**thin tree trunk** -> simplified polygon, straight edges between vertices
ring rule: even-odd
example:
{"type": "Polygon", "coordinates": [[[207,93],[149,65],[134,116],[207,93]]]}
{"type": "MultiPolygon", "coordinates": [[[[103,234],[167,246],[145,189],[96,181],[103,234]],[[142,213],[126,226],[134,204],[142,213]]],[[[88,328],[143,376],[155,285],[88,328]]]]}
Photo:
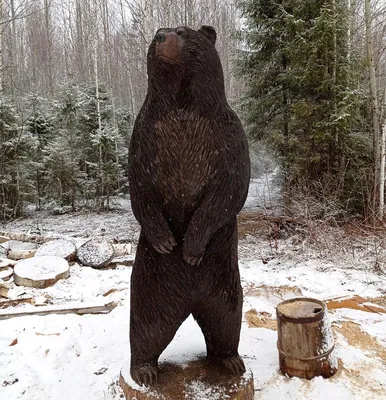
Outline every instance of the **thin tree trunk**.
{"type": "Polygon", "coordinates": [[[365,0],[365,17],[366,33],[367,55],[368,63],[369,67],[370,89],[372,116],[373,144],[373,160],[374,164],[373,166],[374,172],[373,195],[373,211],[378,217],[380,213],[379,202],[380,198],[379,194],[380,172],[380,142],[379,109],[377,87],[373,46],[372,29],[372,25],[371,21],[372,17],[370,4],[370,0],[365,0]]]}
{"type": "Polygon", "coordinates": [[[381,145],[381,149],[380,170],[380,182],[379,193],[380,197],[379,202],[379,218],[382,219],[384,218],[384,203],[385,181],[385,159],[386,131],[386,127],[385,122],[384,122],[382,130],[381,145]]]}
{"type": "Polygon", "coordinates": [[[3,94],[3,67],[4,69],[3,60],[3,23],[2,25],[3,19],[3,0],[0,0],[0,23],[1,21],[0,28],[0,96],[4,95],[3,94]]]}
{"type": "Polygon", "coordinates": [[[105,207],[104,206],[103,194],[104,194],[103,162],[102,145],[101,134],[102,128],[100,108],[99,91],[99,87],[98,64],[98,47],[96,37],[94,43],[94,60],[95,82],[95,86],[96,106],[98,126],[99,144],[99,156],[100,190],[100,194],[101,208],[105,207]]]}
{"type": "Polygon", "coordinates": [[[48,0],[44,0],[45,25],[46,35],[47,57],[47,61],[49,93],[53,96],[54,92],[53,85],[52,62],[52,49],[53,45],[52,38],[52,27],[50,11],[50,3],[48,0]]]}

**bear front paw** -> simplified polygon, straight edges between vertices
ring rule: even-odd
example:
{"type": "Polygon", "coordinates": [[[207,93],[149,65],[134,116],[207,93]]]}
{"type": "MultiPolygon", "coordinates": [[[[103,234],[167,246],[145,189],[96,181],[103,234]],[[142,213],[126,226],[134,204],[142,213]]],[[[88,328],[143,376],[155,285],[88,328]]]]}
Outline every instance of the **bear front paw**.
{"type": "Polygon", "coordinates": [[[198,265],[200,264],[203,258],[204,254],[204,250],[200,251],[193,251],[188,248],[184,248],[183,251],[183,259],[190,265],[194,265],[192,266],[198,265]]]}
{"type": "Polygon", "coordinates": [[[168,239],[162,240],[157,243],[153,243],[153,246],[158,253],[165,254],[169,254],[171,253],[173,249],[177,244],[174,238],[173,237],[169,237],[168,239]]]}

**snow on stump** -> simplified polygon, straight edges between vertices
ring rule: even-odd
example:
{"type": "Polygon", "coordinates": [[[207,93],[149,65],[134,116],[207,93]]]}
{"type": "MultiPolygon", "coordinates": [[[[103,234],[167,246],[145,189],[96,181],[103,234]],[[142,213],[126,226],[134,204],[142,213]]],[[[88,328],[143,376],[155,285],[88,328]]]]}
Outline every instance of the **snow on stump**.
{"type": "Polygon", "coordinates": [[[203,399],[220,400],[224,399],[231,400],[253,400],[254,396],[254,385],[252,372],[248,371],[241,377],[232,377],[229,372],[221,369],[217,366],[210,365],[205,359],[200,359],[189,362],[183,365],[164,363],[160,363],[159,379],[159,383],[149,387],[137,385],[132,379],[130,375],[130,368],[129,364],[125,365],[121,371],[119,383],[125,395],[126,400],[194,400],[203,399]]]}
{"type": "Polygon", "coordinates": [[[52,240],[45,243],[36,251],[35,256],[54,256],[63,258],[69,261],[73,261],[76,257],[76,248],[74,243],[69,240],[65,239],[55,239],[57,240],[52,240]]]}
{"type": "Polygon", "coordinates": [[[38,246],[33,243],[23,242],[21,241],[11,240],[0,244],[6,250],[8,259],[17,260],[33,257],[36,251],[38,246]]]}
{"type": "Polygon", "coordinates": [[[315,299],[298,297],[281,302],[276,309],[278,333],[278,340],[277,345],[279,353],[280,368],[283,373],[291,377],[297,377],[307,379],[311,379],[317,376],[321,376],[325,378],[331,377],[337,370],[338,362],[333,352],[334,348],[334,341],[328,315],[326,304],[323,302],[315,299]]]}
{"type": "Polygon", "coordinates": [[[6,268],[0,268],[0,282],[3,281],[5,282],[6,281],[10,280],[13,274],[13,268],[8,267],[6,268]]]}
{"type": "Polygon", "coordinates": [[[17,262],[17,261],[5,258],[0,258],[0,270],[4,269],[8,267],[13,267],[17,262]]]}
{"type": "Polygon", "coordinates": [[[96,268],[102,268],[108,265],[114,256],[114,249],[111,243],[104,239],[92,239],[84,244],[78,249],[77,256],[78,260],[82,265],[91,267],[96,268]]]}
{"type": "Polygon", "coordinates": [[[52,256],[42,256],[38,257],[34,257],[29,259],[19,261],[14,268],[14,281],[16,285],[40,288],[45,288],[53,285],[59,280],[68,278],[70,274],[68,262],[63,258],[52,256]]]}
{"type": "Polygon", "coordinates": [[[10,238],[2,235],[0,235],[0,243],[2,243],[6,242],[10,240],[10,238]]]}

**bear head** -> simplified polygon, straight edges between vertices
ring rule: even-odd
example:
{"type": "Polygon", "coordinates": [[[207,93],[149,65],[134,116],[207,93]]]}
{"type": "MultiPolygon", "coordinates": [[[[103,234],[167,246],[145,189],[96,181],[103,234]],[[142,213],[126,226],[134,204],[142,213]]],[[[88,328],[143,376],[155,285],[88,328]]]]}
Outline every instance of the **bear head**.
{"type": "Polygon", "coordinates": [[[215,45],[217,37],[215,29],[210,26],[203,26],[197,30],[182,26],[175,28],[162,28],[157,31],[149,47],[147,58],[147,67],[149,83],[149,91],[158,90],[161,94],[172,93],[184,96],[186,102],[188,97],[200,98],[205,97],[221,97],[225,96],[222,66],[215,45]]]}

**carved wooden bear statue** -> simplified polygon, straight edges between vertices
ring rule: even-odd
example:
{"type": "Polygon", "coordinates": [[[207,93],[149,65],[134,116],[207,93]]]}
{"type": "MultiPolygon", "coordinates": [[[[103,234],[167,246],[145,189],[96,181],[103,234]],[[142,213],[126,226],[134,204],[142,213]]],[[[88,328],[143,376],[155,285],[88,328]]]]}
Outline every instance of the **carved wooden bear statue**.
{"type": "Polygon", "coordinates": [[[242,313],[242,292],[238,266],[237,243],[237,216],[247,197],[250,174],[250,165],[247,140],[239,119],[228,105],[225,95],[222,66],[215,47],[216,33],[212,27],[204,26],[198,30],[182,27],[158,30],[149,48],[147,61],[148,77],[148,94],[136,120],[130,146],[129,163],[129,180],[132,209],[141,227],[141,231],[131,278],[131,309],[130,330],[132,378],[139,384],[153,384],[158,378],[157,365],[159,356],[171,341],[179,327],[190,314],[195,318],[205,337],[208,358],[225,365],[233,374],[240,375],[246,370],[238,351],[242,313]]]}

